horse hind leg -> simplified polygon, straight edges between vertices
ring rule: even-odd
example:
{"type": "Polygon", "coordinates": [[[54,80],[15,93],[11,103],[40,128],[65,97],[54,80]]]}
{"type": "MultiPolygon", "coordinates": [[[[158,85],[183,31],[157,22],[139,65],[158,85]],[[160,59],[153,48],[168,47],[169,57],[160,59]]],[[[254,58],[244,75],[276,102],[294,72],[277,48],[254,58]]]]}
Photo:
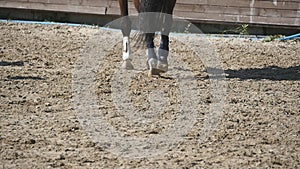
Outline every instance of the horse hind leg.
{"type": "Polygon", "coordinates": [[[168,14],[164,14],[163,18],[164,17],[165,17],[164,22],[162,25],[161,36],[161,40],[160,45],[158,51],[158,64],[157,66],[160,71],[161,69],[161,72],[167,72],[168,70],[168,65],[169,47],[169,35],[172,23],[172,16],[168,14]]]}
{"type": "Polygon", "coordinates": [[[159,75],[160,71],[157,68],[157,56],[155,50],[154,40],[155,32],[159,30],[157,27],[158,25],[157,21],[159,20],[160,13],[162,9],[162,1],[160,0],[141,0],[140,8],[140,12],[139,17],[141,31],[143,32],[145,36],[145,40],[147,49],[147,54],[146,52],[147,58],[147,66],[149,70],[148,76],[156,75],[159,75]]]}
{"type": "Polygon", "coordinates": [[[170,1],[165,1],[165,3],[163,6],[161,20],[161,39],[160,46],[158,50],[158,63],[157,68],[163,72],[167,72],[168,70],[168,65],[169,47],[169,34],[172,26],[173,20],[173,15],[172,17],[174,7],[175,7],[176,0],[168,0],[170,1]]]}
{"type": "Polygon", "coordinates": [[[164,73],[168,71],[168,64],[169,48],[169,36],[165,35],[162,35],[161,37],[161,41],[160,46],[158,50],[158,62],[157,67],[160,71],[164,73]]]}
{"type": "Polygon", "coordinates": [[[157,75],[159,75],[160,71],[157,68],[157,56],[155,52],[154,38],[155,34],[156,33],[145,33],[145,37],[147,50],[147,64],[149,71],[148,76],[157,75]]]}

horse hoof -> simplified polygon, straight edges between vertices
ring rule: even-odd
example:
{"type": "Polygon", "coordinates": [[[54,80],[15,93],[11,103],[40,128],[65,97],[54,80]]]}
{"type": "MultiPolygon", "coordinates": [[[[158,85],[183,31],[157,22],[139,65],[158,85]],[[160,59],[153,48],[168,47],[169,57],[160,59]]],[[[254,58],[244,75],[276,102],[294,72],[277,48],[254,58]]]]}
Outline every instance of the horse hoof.
{"type": "Polygon", "coordinates": [[[161,73],[164,73],[168,71],[168,63],[163,61],[158,61],[157,68],[161,73]]]}
{"type": "Polygon", "coordinates": [[[153,68],[154,69],[150,69],[148,73],[149,78],[150,77],[158,75],[160,75],[161,71],[159,69],[153,68]]]}
{"type": "Polygon", "coordinates": [[[154,75],[159,75],[160,72],[157,68],[157,59],[152,58],[148,60],[148,65],[149,71],[148,76],[150,77],[154,75]]]}
{"type": "Polygon", "coordinates": [[[128,70],[133,70],[134,68],[130,60],[124,60],[122,64],[122,68],[128,70]]]}

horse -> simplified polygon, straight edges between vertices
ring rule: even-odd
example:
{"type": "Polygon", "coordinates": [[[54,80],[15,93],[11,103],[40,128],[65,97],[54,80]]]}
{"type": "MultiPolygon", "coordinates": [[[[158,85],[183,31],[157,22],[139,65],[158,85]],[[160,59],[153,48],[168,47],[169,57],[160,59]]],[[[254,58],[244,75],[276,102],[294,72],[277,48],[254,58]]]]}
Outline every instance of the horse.
{"type": "MultiPolygon", "coordinates": [[[[171,28],[173,20],[173,11],[177,0],[133,0],[134,5],[136,9],[139,14],[139,22],[141,26],[140,28],[144,37],[144,43],[146,44],[147,52],[147,66],[149,70],[148,76],[159,75],[160,73],[164,73],[168,71],[169,40],[169,35],[171,28]],[[154,41],[155,35],[155,31],[161,31],[161,38],[160,45],[156,54],[154,41]]],[[[118,0],[120,8],[122,18],[121,19],[121,29],[123,37],[123,59],[122,68],[127,69],[133,69],[130,46],[131,21],[128,16],[128,0],[118,0]]]]}

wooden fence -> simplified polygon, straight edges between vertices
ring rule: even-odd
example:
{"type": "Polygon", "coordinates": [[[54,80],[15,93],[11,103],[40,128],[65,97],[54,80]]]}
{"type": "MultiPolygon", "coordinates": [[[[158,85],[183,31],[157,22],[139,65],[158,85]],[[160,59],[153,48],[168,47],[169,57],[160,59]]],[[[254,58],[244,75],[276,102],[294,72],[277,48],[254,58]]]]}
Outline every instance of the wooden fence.
{"type": "MultiPolygon", "coordinates": [[[[220,22],[231,23],[240,23],[257,24],[279,26],[285,26],[300,29],[300,0],[177,0],[177,2],[174,15],[196,22],[202,23],[203,22],[216,23],[220,22]]],[[[119,15],[119,8],[117,0],[0,0],[0,8],[20,9],[31,10],[50,11],[89,14],[112,16],[119,15]]],[[[136,13],[132,3],[130,0],[130,11],[132,14],[136,13]]]]}

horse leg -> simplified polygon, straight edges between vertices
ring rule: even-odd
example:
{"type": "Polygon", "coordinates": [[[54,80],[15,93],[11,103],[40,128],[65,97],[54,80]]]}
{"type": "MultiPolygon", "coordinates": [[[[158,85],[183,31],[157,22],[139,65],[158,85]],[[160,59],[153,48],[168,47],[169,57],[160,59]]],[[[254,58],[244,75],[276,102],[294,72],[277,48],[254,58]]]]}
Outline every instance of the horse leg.
{"type": "Polygon", "coordinates": [[[157,57],[155,51],[154,39],[155,33],[145,33],[145,37],[147,50],[147,63],[149,70],[149,76],[153,75],[157,75],[159,74],[159,70],[157,68],[157,57]]]}
{"type": "Polygon", "coordinates": [[[161,38],[160,46],[158,50],[158,63],[157,67],[160,71],[165,72],[167,72],[168,68],[168,64],[169,48],[169,34],[172,26],[173,18],[172,16],[174,7],[175,7],[176,0],[169,0],[168,2],[167,0],[163,6],[163,11],[162,9],[163,14],[161,19],[162,19],[161,38]]]}
{"type": "Polygon", "coordinates": [[[131,22],[128,16],[128,0],[119,0],[119,4],[121,11],[122,18],[121,23],[121,27],[123,38],[123,57],[122,55],[123,61],[122,68],[130,70],[131,69],[133,69],[133,66],[131,62],[131,56],[130,41],[131,23],[131,22]]]}
{"type": "Polygon", "coordinates": [[[139,14],[140,10],[140,0],[134,0],[133,2],[136,10],[137,10],[139,14]]]}
{"type": "Polygon", "coordinates": [[[159,72],[157,68],[157,57],[156,55],[154,42],[155,32],[158,31],[157,26],[157,22],[159,19],[160,13],[162,9],[162,0],[141,0],[140,3],[140,23],[141,29],[145,36],[145,40],[147,49],[147,65],[149,69],[149,75],[155,75],[159,74],[159,72]]]}
{"type": "Polygon", "coordinates": [[[167,72],[168,70],[168,64],[169,48],[169,38],[168,34],[166,35],[162,34],[161,37],[160,48],[159,46],[158,53],[158,62],[157,66],[160,71],[161,69],[161,72],[167,72]]]}

